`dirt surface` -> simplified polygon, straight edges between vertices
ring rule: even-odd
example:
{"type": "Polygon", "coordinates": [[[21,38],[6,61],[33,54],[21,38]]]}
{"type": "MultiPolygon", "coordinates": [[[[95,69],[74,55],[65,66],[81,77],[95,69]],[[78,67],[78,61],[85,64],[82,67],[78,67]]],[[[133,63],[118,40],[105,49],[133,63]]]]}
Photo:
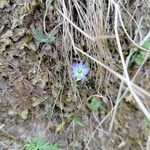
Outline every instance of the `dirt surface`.
{"type": "MultiPolygon", "coordinates": [[[[92,44],[91,40],[87,39],[79,32],[74,29],[63,17],[58,10],[62,10],[67,14],[71,10],[70,17],[73,21],[86,32],[90,26],[86,20],[81,21],[75,7],[75,1],[65,1],[68,12],[62,9],[62,2],[58,1],[53,1],[48,10],[45,20],[45,32],[54,34],[56,39],[49,44],[42,43],[38,43],[33,34],[32,27],[43,28],[43,19],[46,8],[46,4],[44,0],[35,0],[31,1],[27,0],[0,0],[0,150],[19,150],[24,149],[24,145],[27,141],[36,137],[40,137],[45,139],[50,143],[58,143],[60,149],[69,150],[80,150],[84,149],[97,150],[136,150],[145,149],[148,135],[145,132],[145,128],[143,124],[144,115],[128,91],[118,106],[118,107],[112,131],[109,131],[110,124],[112,117],[111,111],[115,105],[120,84],[120,80],[108,71],[82,54],[78,53],[74,51],[68,31],[69,29],[75,44],[85,52],[95,58],[104,63],[112,69],[122,74],[123,70],[115,39],[108,39],[110,40],[101,39],[96,43],[92,44]],[[74,81],[71,76],[70,64],[77,62],[81,59],[89,63],[90,71],[85,81],[74,81]],[[102,102],[102,108],[97,111],[92,111],[86,106],[92,97],[96,97],[102,102]],[[81,120],[80,125],[75,125],[71,116],[75,116],[81,120]],[[58,127],[64,123],[62,130],[58,127]],[[67,6],[72,4],[72,7],[67,6]],[[82,22],[84,25],[82,28],[82,22]]],[[[123,1],[123,4],[138,22],[143,18],[143,25],[140,31],[140,35],[137,39],[140,41],[146,34],[149,30],[149,8],[144,1],[133,0],[129,2],[123,1]]],[[[135,84],[150,92],[150,60],[148,58],[135,79],[135,84]]],[[[105,25],[97,24],[98,19],[91,26],[97,25],[97,33],[89,30],[89,34],[100,35],[112,33],[114,22],[114,13],[107,18],[108,26],[104,31],[105,25]]],[[[134,47],[130,41],[120,28],[120,36],[124,57],[127,58],[130,52],[130,47],[134,47]]],[[[125,26],[131,37],[135,28],[135,24],[131,23],[131,19],[128,19],[124,9],[122,7],[122,15],[125,26]]],[[[132,79],[139,67],[137,64],[130,64],[128,68],[129,74],[132,79]]],[[[150,106],[149,97],[139,93],[139,96],[148,110],[150,110],[150,106]]],[[[86,8],[82,7],[91,22],[92,18],[92,8],[90,15],[89,11],[88,1],[82,1],[86,8]]],[[[107,14],[105,10],[108,6],[108,2],[102,2],[104,8],[101,7],[100,14],[107,14]]],[[[127,86],[123,84],[122,94],[127,86]]]]}

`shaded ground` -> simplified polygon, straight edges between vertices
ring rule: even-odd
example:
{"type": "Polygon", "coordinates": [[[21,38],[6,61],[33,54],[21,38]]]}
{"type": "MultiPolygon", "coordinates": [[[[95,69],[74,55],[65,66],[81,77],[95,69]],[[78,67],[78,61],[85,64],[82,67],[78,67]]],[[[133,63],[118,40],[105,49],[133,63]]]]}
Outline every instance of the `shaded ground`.
{"type": "MultiPolygon", "coordinates": [[[[26,1],[22,0],[12,1],[6,0],[3,6],[0,0],[0,80],[0,126],[4,125],[0,130],[0,149],[17,150],[23,149],[23,146],[26,141],[35,137],[40,137],[44,138],[51,143],[58,143],[61,149],[81,149],[102,150],[100,149],[113,150],[121,149],[130,150],[137,150],[146,147],[147,136],[142,129],[142,122],[144,115],[139,109],[134,100],[128,93],[124,98],[119,106],[114,123],[114,127],[111,134],[108,130],[111,119],[111,115],[107,117],[115,103],[120,83],[120,80],[101,67],[91,61],[84,56],[77,54],[72,50],[72,46],[65,47],[64,43],[69,40],[64,39],[64,30],[62,25],[54,32],[56,40],[50,44],[39,44],[34,38],[31,29],[31,25],[42,28],[43,22],[43,16],[45,12],[45,1],[26,1]],[[84,60],[89,62],[91,70],[85,82],[74,82],[70,75],[70,63],[80,60],[80,58],[84,58],[84,60]],[[106,111],[100,110],[97,112],[90,111],[87,106],[87,102],[94,96],[100,99],[106,111]],[[70,119],[70,115],[74,115],[80,119],[83,125],[75,126],[72,119],[70,119]],[[59,125],[64,123],[64,130],[58,130],[59,125]]],[[[96,52],[89,40],[87,44],[80,34],[74,31],[74,38],[84,51],[101,60],[118,72],[122,73],[122,68],[119,56],[117,52],[114,40],[102,41],[102,45],[96,45],[97,49],[104,47],[105,51],[96,52]],[[93,49],[89,53],[89,48],[93,49]]],[[[46,32],[50,33],[62,20],[62,16],[56,11],[57,6],[59,7],[59,1],[55,1],[50,8],[46,20],[46,32]]],[[[150,92],[150,60],[148,59],[137,77],[135,82],[140,86],[150,92]]],[[[144,16],[144,29],[140,30],[144,36],[149,29],[148,11],[146,4],[140,2],[135,17],[137,19],[144,16]]],[[[127,38],[122,37],[121,40],[124,49],[123,54],[128,57],[130,44],[127,38]]],[[[125,6],[131,5],[128,11],[136,11],[137,1],[131,1],[130,3],[126,3],[125,6]]],[[[132,65],[128,67],[130,75],[133,76],[137,70],[138,65],[132,65]]],[[[148,110],[150,109],[149,98],[140,95],[148,110]]],[[[134,27],[130,27],[128,19],[125,19],[126,28],[132,33],[134,27]]],[[[111,28],[113,21],[113,16],[109,18],[111,28]]],[[[76,22],[76,15],[74,17],[76,22]]],[[[124,36],[122,33],[120,36],[124,36]]]]}

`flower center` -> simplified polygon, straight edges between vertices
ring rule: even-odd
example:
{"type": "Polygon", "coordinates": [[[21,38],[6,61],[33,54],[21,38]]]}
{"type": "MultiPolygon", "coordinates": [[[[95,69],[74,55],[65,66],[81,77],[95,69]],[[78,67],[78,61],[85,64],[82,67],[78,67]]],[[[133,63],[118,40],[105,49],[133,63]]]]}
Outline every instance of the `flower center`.
{"type": "Polygon", "coordinates": [[[76,72],[80,75],[81,75],[83,71],[81,70],[83,69],[80,69],[76,72]]]}

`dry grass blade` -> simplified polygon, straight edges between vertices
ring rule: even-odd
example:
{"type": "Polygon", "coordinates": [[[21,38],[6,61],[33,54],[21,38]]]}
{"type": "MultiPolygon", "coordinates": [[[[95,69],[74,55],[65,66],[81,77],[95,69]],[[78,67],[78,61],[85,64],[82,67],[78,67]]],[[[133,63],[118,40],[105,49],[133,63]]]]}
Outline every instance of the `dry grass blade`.
{"type": "MultiPolygon", "coordinates": [[[[74,49],[80,52],[92,60],[106,69],[114,75],[116,76],[122,81],[127,84],[127,82],[125,78],[125,77],[113,70],[103,63],[98,60],[94,58],[88,54],[84,52],[80,49],[75,46],[74,45],[74,49]]],[[[137,91],[142,93],[149,97],[150,97],[150,93],[137,85],[131,82],[131,84],[136,92],[137,92],[137,91]]]]}
{"type": "Polygon", "coordinates": [[[34,138],[43,140],[53,146],[56,142],[57,149],[75,149],[96,150],[102,149],[106,150],[127,149],[142,149],[149,150],[150,146],[149,123],[146,119],[150,120],[150,88],[149,84],[150,76],[150,48],[150,32],[149,27],[150,21],[149,16],[150,12],[148,0],[90,0],[26,0],[10,2],[6,0],[0,1],[0,12],[1,16],[0,27],[0,120],[0,149],[26,149],[25,144],[29,140],[34,142],[34,138]]]}
{"type": "MultiPolygon", "coordinates": [[[[124,59],[121,46],[118,33],[118,18],[120,15],[119,11],[119,7],[118,4],[114,3],[115,9],[115,30],[116,38],[118,46],[118,48],[120,55],[124,71],[125,76],[126,78],[127,84],[131,93],[133,96],[139,107],[143,112],[148,119],[150,120],[150,114],[148,110],[146,108],[142,102],[136,94],[133,89],[131,85],[131,84],[128,73],[126,65],[124,59]]],[[[121,18],[120,16],[120,21],[122,21],[121,18]]]]}

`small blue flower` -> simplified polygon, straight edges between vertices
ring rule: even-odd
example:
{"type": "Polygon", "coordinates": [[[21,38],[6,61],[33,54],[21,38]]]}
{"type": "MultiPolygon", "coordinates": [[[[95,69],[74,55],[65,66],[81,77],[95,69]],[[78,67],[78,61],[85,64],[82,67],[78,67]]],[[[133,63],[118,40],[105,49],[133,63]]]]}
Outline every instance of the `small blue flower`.
{"type": "Polygon", "coordinates": [[[88,74],[89,69],[86,65],[86,64],[81,61],[80,63],[76,63],[71,66],[72,70],[72,77],[78,79],[76,80],[81,80],[85,79],[87,74],[88,74]]]}

